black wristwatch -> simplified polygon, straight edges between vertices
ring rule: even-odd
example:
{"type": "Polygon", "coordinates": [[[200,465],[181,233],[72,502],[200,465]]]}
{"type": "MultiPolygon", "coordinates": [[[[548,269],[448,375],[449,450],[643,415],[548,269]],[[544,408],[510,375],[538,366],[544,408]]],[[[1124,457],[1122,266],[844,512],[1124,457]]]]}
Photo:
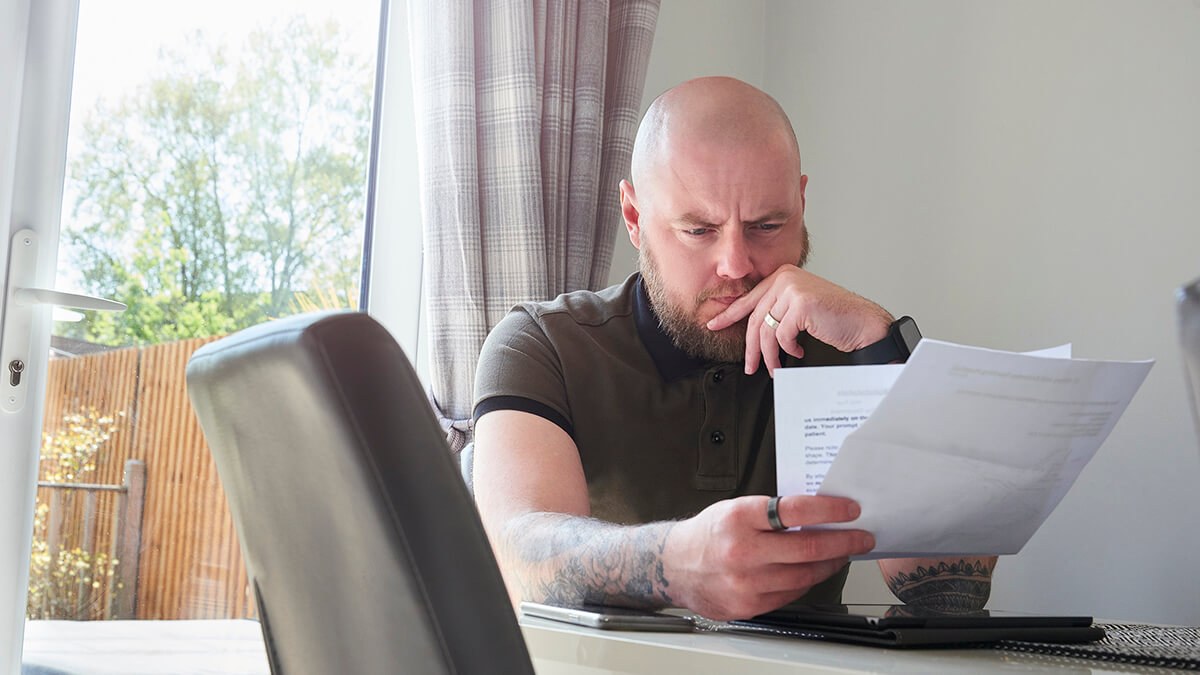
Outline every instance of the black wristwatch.
{"type": "Polygon", "coordinates": [[[883,364],[899,362],[906,362],[922,337],[920,332],[914,320],[909,316],[904,316],[890,324],[887,335],[880,341],[849,353],[850,362],[857,365],[874,364],[883,364]]]}

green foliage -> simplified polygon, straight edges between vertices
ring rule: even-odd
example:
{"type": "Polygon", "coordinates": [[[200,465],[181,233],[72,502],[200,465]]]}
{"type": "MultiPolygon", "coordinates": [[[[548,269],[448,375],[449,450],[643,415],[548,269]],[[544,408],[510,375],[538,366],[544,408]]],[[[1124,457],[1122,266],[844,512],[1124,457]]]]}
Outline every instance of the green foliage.
{"type": "MultiPolygon", "coordinates": [[[[106,553],[56,545],[54,542],[61,533],[50,533],[50,506],[39,498],[36,506],[26,613],[29,619],[96,619],[105,618],[101,601],[108,596],[102,590],[109,586],[119,561],[106,553]]],[[[40,458],[39,480],[57,483],[74,483],[84,481],[96,468],[95,461],[100,450],[111,437],[117,422],[125,414],[102,415],[92,408],[82,412],[65,415],[60,429],[52,434],[44,434],[40,458]]],[[[76,493],[70,490],[57,506],[66,510],[71,510],[76,493]]]]}
{"type": "Polygon", "coordinates": [[[244,50],[233,57],[198,33],[190,44],[162,54],[163,71],[114,105],[100,101],[85,121],[79,151],[71,163],[69,188],[76,197],[72,222],[65,224],[64,246],[87,291],[126,302],[130,309],[120,314],[94,313],[65,331],[69,336],[117,346],[223,334],[291,311],[296,293],[333,288],[345,307],[358,295],[372,81],[372,68],[341,49],[344,38],[335,24],[312,25],[297,17],[280,30],[253,32],[244,50]]]}

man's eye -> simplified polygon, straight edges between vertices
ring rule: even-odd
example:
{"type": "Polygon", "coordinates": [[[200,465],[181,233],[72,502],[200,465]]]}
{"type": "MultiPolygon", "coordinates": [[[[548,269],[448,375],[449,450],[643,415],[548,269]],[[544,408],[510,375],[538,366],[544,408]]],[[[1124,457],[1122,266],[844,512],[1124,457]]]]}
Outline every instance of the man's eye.
{"type": "Polygon", "coordinates": [[[767,231],[773,231],[778,229],[782,227],[784,223],[762,223],[757,226],[762,230],[767,231]]]}
{"type": "Polygon", "coordinates": [[[706,234],[710,231],[709,228],[692,228],[685,230],[685,233],[691,236],[702,236],[706,234]]]}

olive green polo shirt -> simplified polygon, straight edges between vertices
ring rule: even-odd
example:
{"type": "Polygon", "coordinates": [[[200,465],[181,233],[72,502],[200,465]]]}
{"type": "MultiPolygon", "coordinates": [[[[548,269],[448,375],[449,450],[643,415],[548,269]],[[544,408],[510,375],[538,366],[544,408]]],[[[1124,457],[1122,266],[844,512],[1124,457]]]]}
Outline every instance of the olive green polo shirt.
{"type": "MultiPolygon", "coordinates": [[[[684,353],[662,330],[637,273],[621,284],[597,292],[581,291],[564,294],[550,302],[518,304],[490,333],[481,352],[476,378],[475,419],[496,409],[514,409],[537,414],[555,423],[570,435],[578,448],[594,517],[615,523],[634,524],[690,517],[719,500],[746,495],[776,493],[775,440],[772,381],[765,368],[746,376],[741,363],[703,362],[684,353]]],[[[846,568],[805,597],[807,602],[839,602],[846,568]]]]}

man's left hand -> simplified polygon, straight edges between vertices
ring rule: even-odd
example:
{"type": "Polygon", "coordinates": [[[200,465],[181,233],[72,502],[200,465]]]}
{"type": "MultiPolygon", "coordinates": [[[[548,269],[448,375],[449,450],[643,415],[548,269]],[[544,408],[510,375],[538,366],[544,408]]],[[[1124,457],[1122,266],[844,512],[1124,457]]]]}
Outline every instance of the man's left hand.
{"type": "Polygon", "coordinates": [[[721,330],[748,316],[745,361],[745,372],[752,375],[762,362],[771,374],[781,365],[779,349],[798,358],[803,357],[803,350],[797,341],[800,331],[807,331],[811,336],[844,352],[852,351],[872,344],[884,338],[893,318],[885,309],[867,299],[794,265],[787,264],[782,266],[708,322],[709,330],[721,330]]]}

